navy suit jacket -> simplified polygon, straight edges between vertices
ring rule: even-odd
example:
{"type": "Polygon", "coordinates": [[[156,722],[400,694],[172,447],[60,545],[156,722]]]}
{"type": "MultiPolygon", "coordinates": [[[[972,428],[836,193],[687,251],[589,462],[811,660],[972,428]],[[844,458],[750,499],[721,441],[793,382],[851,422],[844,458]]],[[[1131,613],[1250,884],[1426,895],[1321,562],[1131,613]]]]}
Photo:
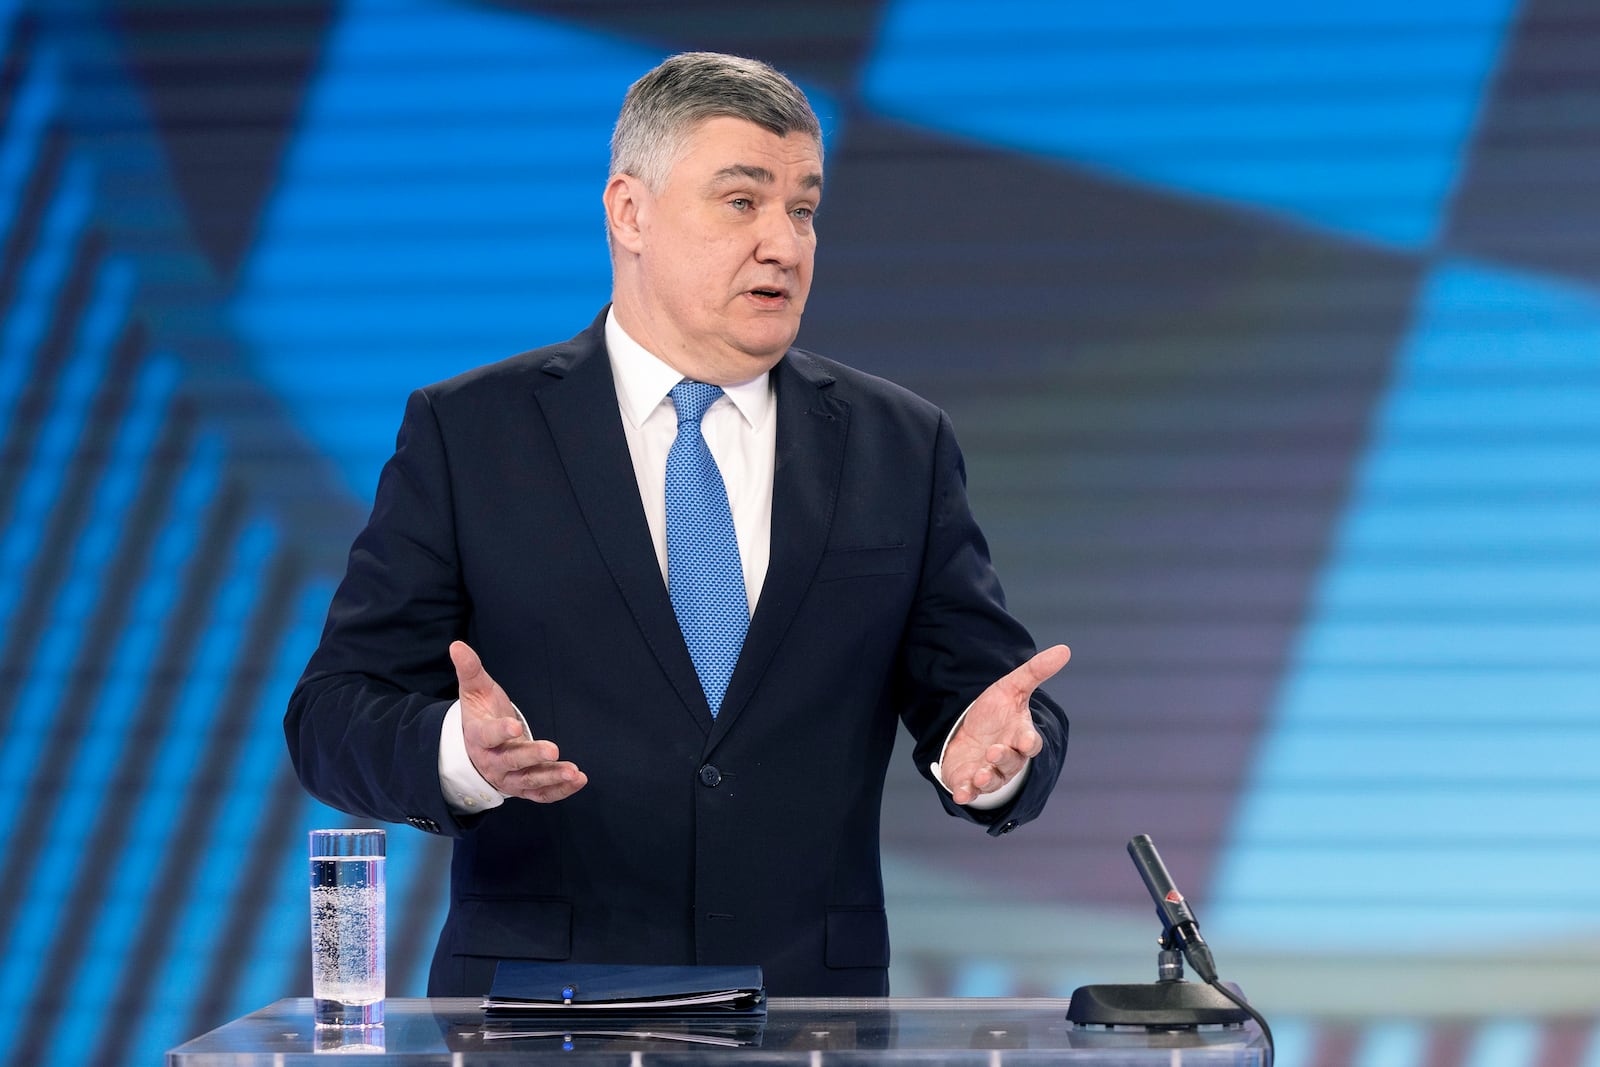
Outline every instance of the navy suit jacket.
{"type": "MultiPolygon", "coordinates": [[[[454,836],[450,907],[430,973],[430,995],[483,994],[498,958],[644,963],[760,963],[772,995],[885,995],[889,948],[879,856],[880,795],[899,720],[909,728],[923,775],[955,720],[972,698],[1035,651],[1028,633],[1006,613],[984,541],[968,509],[961,457],[944,413],[901,388],[795,348],[773,371],[778,423],[769,571],[719,717],[712,718],[671,608],[637,490],[603,337],[603,316],[575,339],[477,369],[412,395],[368,525],[355,542],[320,645],[292,697],[285,724],[291,755],[308,791],[337,809],[454,836]],[[553,740],[590,780],[574,797],[546,806],[515,799],[482,815],[457,816],[445,805],[436,770],[442,719],[457,691],[447,647],[457,637],[470,643],[540,737],[553,740]]],[[[970,813],[932,786],[950,812],[1002,834],[1039,813],[1058,776],[1068,737],[1063,712],[1041,692],[1033,704],[1044,747],[1018,797],[998,812],[970,813]]]]}

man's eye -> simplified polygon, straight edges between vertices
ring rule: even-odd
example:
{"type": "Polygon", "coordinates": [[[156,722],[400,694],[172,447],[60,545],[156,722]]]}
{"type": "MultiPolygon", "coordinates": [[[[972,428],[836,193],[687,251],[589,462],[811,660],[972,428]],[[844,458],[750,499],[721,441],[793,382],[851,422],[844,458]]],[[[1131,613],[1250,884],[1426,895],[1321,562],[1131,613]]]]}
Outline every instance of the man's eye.
{"type": "Polygon", "coordinates": [[[810,207],[796,207],[792,213],[795,218],[805,221],[809,221],[814,218],[815,209],[810,207]]]}
{"type": "Polygon", "coordinates": [[[737,210],[742,211],[746,210],[752,205],[752,201],[748,198],[741,197],[730,199],[729,204],[737,210]]]}

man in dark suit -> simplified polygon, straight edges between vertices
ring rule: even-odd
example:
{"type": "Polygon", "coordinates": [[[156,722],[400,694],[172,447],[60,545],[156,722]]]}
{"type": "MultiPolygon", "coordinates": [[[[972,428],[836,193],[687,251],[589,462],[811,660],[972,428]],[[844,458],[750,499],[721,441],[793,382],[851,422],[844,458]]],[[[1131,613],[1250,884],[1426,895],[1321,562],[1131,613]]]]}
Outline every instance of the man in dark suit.
{"type": "Polygon", "coordinates": [[[1066,754],[1066,716],[1035,688],[1067,662],[1064,645],[1040,651],[1008,613],[965,495],[963,465],[947,419],[937,408],[890,384],[793,347],[810,283],[823,170],[820,126],[800,90],[765,64],[707,53],[672,57],[629,89],[616,130],[604,201],[614,269],[613,303],[575,339],[486,366],[412,395],[368,525],[356,541],[319,646],[291,700],[285,726],[291,753],[306,788],[336,808],[455,837],[450,909],[430,974],[430,995],[482,994],[502,957],[625,963],[761,963],[772,995],[883,995],[890,953],[879,859],[880,796],[898,718],[916,739],[915,758],[949,811],[1002,835],[1040,812],[1066,754]]]}

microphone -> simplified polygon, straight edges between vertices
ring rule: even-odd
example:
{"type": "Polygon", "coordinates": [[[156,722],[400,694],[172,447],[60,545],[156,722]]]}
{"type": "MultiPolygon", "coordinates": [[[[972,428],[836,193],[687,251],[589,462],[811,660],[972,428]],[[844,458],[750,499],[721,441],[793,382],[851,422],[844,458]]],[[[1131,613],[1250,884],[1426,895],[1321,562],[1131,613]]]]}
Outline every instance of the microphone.
{"type": "Polygon", "coordinates": [[[1196,919],[1182,895],[1178,890],[1148,835],[1141,834],[1128,841],[1127,850],[1155,904],[1164,928],[1165,939],[1175,943],[1166,946],[1179,948],[1198,976],[1208,983],[1216,983],[1218,976],[1211,952],[1201,935],[1196,919]]]}
{"type": "Polygon", "coordinates": [[[1195,917],[1168,872],[1148,835],[1139,835],[1128,841],[1127,850],[1155,903],[1163,928],[1158,959],[1158,981],[1148,984],[1114,984],[1081,986],[1072,993],[1066,1018],[1079,1026],[1143,1026],[1149,1029],[1185,1029],[1208,1025],[1238,1025],[1252,1019],[1260,1026],[1266,1045],[1268,1067],[1275,1061],[1275,1048],[1271,1031],[1264,1017],[1248,1003],[1235,985],[1220,982],[1210,950],[1201,935],[1195,917]],[[1204,985],[1183,981],[1183,958],[1204,981],[1204,985]]]}

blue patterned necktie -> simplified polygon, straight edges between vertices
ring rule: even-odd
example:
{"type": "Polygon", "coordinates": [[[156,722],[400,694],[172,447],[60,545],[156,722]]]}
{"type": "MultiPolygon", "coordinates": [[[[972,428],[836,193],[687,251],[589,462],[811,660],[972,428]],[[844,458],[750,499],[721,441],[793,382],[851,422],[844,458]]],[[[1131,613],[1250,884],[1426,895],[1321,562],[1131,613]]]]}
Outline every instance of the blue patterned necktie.
{"type": "Polygon", "coordinates": [[[725,483],[701,431],[701,416],[723,393],[720,387],[685,379],[670,391],[677,413],[678,431],[667,457],[665,489],[669,595],[713,717],[717,716],[749,625],[749,611],[740,558],[725,483]]]}

